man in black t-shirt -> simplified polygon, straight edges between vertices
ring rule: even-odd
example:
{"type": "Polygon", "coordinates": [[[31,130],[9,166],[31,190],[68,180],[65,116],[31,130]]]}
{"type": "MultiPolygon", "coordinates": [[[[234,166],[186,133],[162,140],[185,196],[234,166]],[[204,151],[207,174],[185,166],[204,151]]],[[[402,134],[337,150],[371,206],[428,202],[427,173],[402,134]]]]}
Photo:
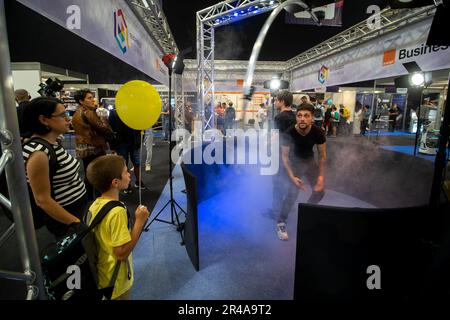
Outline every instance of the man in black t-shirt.
{"type": "Polygon", "coordinates": [[[275,125],[275,129],[279,129],[281,135],[282,134],[287,131],[290,127],[294,126],[296,122],[294,110],[291,108],[293,100],[293,95],[289,91],[283,90],[278,93],[275,99],[275,106],[279,113],[274,119],[275,125]]]}
{"type": "MultiPolygon", "coordinates": [[[[289,128],[294,126],[296,122],[295,114],[291,107],[293,100],[293,95],[288,91],[280,91],[277,95],[275,99],[275,106],[279,113],[274,119],[275,129],[278,129],[281,137],[289,128]]],[[[285,195],[285,190],[281,190],[283,189],[278,187],[283,184],[283,180],[286,180],[286,175],[282,175],[283,168],[280,168],[277,174],[273,176],[273,203],[272,207],[266,215],[274,219],[278,217],[285,195]]],[[[280,153],[280,150],[276,151],[280,153]]]]}
{"type": "MultiPolygon", "coordinates": [[[[290,128],[295,125],[295,114],[292,108],[292,103],[295,97],[288,91],[280,91],[277,95],[275,99],[275,106],[279,113],[274,120],[275,125],[275,129],[279,130],[281,136],[290,128]]],[[[272,208],[267,215],[275,219],[278,215],[281,209],[281,205],[283,202],[284,193],[278,189],[278,186],[283,184],[282,179],[285,179],[285,175],[282,175],[281,172],[282,168],[281,167],[277,174],[273,176],[273,203],[272,208]]],[[[282,152],[279,149],[278,152],[282,152]]]]}
{"type": "Polygon", "coordinates": [[[312,193],[307,202],[315,204],[320,202],[324,195],[326,152],[326,139],[322,130],[313,124],[314,116],[314,108],[309,105],[299,106],[296,116],[296,125],[287,130],[283,136],[281,141],[283,170],[280,170],[283,177],[277,186],[284,195],[278,219],[277,228],[277,233],[279,238],[284,241],[288,240],[288,234],[286,228],[286,221],[290,211],[295,202],[298,195],[299,189],[306,190],[304,183],[300,177],[306,177],[312,189],[312,193]],[[314,158],[314,146],[317,146],[318,154],[318,164],[314,158]]]}

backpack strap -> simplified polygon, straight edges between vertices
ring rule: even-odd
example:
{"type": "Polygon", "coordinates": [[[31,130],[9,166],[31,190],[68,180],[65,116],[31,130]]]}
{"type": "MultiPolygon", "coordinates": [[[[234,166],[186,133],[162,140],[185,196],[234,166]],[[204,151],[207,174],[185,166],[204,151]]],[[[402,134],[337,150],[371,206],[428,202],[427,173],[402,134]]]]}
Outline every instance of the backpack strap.
{"type": "Polygon", "coordinates": [[[44,146],[48,149],[49,165],[49,173],[50,189],[51,197],[54,198],[53,183],[53,178],[57,171],[59,167],[59,162],[58,164],[57,156],[52,144],[51,144],[47,141],[44,139],[37,137],[33,137],[22,145],[26,145],[33,141],[44,146]]]}
{"type": "Polygon", "coordinates": [[[53,176],[56,172],[59,166],[56,153],[53,147],[54,146],[44,139],[37,137],[33,137],[24,144],[27,144],[33,141],[38,143],[44,146],[48,149],[49,162],[50,180],[52,180],[53,176]]]}
{"type": "MultiPolygon", "coordinates": [[[[89,232],[95,228],[105,217],[113,208],[117,207],[121,207],[125,208],[124,204],[122,202],[113,200],[104,205],[100,211],[99,211],[87,230],[86,232],[89,232]]],[[[109,284],[107,288],[114,288],[118,275],[122,261],[118,260],[115,265],[114,271],[109,284]]],[[[112,293],[112,289],[111,291],[105,294],[107,299],[110,300],[112,293]]],[[[127,265],[129,268],[129,262],[127,258],[127,265]]],[[[128,215],[128,209],[127,211],[127,217],[128,215]]]]}
{"type": "Polygon", "coordinates": [[[90,223],[88,228],[87,231],[88,232],[92,231],[103,219],[112,209],[119,206],[125,208],[124,204],[122,202],[113,200],[114,201],[110,201],[102,207],[102,208],[97,214],[92,222],[93,223],[90,223]]]}

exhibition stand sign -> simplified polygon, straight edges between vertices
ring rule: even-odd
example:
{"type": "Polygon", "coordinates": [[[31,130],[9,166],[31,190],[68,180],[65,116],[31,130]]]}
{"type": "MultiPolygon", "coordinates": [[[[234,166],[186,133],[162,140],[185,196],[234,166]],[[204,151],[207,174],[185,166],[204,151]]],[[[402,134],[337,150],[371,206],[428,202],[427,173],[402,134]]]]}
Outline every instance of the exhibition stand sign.
{"type": "Polygon", "coordinates": [[[426,43],[433,18],[430,18],[379,37],[364,44],[357,46],[304,66],[293,71],[293,78],[292,91],[305,90],[319,87],[330,86],[398,76],[408,74],[403,64],[409,62],[415,61],[423,71],[432,71],[450,68],[450,50],[448,46],[427,46],[426,43]]]}
{"type": "Polygon", "coordinates": [[[124,0],[104,0],[100,1],[80,0],[18,0],[19,2],[86,40],[139,70],[162,84],[168,85],[168,69],[160,62],[162,53],[128,5],[124,0]]]}

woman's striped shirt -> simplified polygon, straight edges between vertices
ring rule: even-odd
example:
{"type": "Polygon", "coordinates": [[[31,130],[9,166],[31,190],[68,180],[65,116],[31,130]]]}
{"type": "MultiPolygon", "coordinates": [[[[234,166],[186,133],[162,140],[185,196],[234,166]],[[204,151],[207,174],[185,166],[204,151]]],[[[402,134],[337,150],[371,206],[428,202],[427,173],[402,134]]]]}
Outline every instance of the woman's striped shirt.
{"type": "MultiPolygon", "coordinates": [[[[70,205],[83,197],[86,193],[85,184],[79,175],[80,163],[73,157],[60,145],[52,145],[56,154],[59,167],[53,177],[52,189],[54,194],[54,200],[64,207],[70,205]]],[[[37,151],[42,151],[49,155],[49,151],[47,147],[36,141],[30,141],[22,147],[25,165],[31,154],[37,151]]]]}

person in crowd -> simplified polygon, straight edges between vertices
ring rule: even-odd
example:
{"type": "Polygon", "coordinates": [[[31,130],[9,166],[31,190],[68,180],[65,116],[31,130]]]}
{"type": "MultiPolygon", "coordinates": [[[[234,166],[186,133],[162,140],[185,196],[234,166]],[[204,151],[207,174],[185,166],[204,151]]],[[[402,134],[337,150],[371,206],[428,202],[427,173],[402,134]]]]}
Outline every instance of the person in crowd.
{"type": "Polygon", "coordinates": [[[195,115],[192,108],[192,105],[189,101],[185,106],[184,113],[185,111],[185,129],[192,133],[192,127],[195,116],[195,115]]]}
{"type": "Polygon", "coordinates": [[[314,111],[314,123],[316,126],[325,130],[324,125],[324,114],[325,112],[324,107],[319,99],[316,104],[316,100],[313,101],[314,111]]]}
{"type": "Polygon", "coordinates": [[[283,195],[277,223],[277,234],[280,240],[284,241],[288,240],[288,235],[286,225],[289,213],[297,198],[299,189],[306,190],[301,177],[306,177],[313,192],[306,203],[318,204],[324,196],[325,180],[326,148],[326,137],[321,129],[313,125],[314,108],[310,105],[300,106],[296,114],[296,125],[287,130],[282,137],[282,156],[283,170],[281,174],[283,177],[277,187],[283,195]],[[314,146],[317,146],[318,154],[318,164],[314,158],[314,146]]]}
{"type": "MultiPolygon", "coordinates": [[[[111,135],[112,131],[108,124],[103,122],[98,116],[95,110],[95,102],[93,93],[85,88],[76,92],[74,97],[79,106],[72,119],[72,125],[75,132],[76,152],[78,158],[82,159],[85,173],[86,169],[91,161],[100,156],[105,155],[108,149],[106,137],[111,135]]],[[[91,200],[95,199],[94,189],[86,179],[85,181],[87,190],[88,199],[91,200]]]]}
{"type": "Polygon", "coordinates": [[[324,120],[325,132],[326,136],[330,136],[332,132],[332,118],[331,120],[332,109],[330,105],[327,105],[326,110],[324,116],[324,120]]]}
{"type": "Polygon", "coordinates": [[[153,153],[153,148],[154,144],[153,139],[154,141],[154,135],[153,130],[152,128],[145,130],[145,135],[144,144],[146,148],[146,153],[145,170],[146,172],[150,172],[152,168],[151,165],[153,153]]]}
{"type": "Polygon", "coordinates": [[[346,120],[344,116],[344,110],[345,109],[341,108],[339,110],[339,120],[338,127],[337,131],[338,135],[342,136],[346,136],[347,134],[347,125],[346,120]]]}
{"type": "Polygon", "coordinates": [[[166,100],[163,101],[161,116],[162,124],[164,135],[164,141],[170,142],[170,138],[171,139],[169,130],[170,128],[170,120],[171,118],[168,101],[166,100]]]}
{"type": "Polygon", "coordinates": [[[301,97],[301,102],[299,106],[305,104],[310,104],[309,97],[306,95],[305,95],[301,97]]]}
{"type": "Polygon", "coordinates": [[[343,134],[341,135],[348,136],[350,133],[350,109],[342,104],[340,104],[339,112],[340,116],[339,129],[338,131],[343,134]]]}
{"type": "MultiPolygon", "coordinates": [[[[296,121],[295,114],[291,107],[293,102],[293,97],[292,93],[286,90],[283,90],[278,93],[275,99],[275,106],[280,113],[274,118],[275,129],[279,130],[280,137],[282,137],[289,129],[295,125],[296,121]]],[[[284,202],[285,192],[286,191],[279,187],[285,185],[286,176],[283,172],[283,168],[280,168],[277,174],[273,176],[273,202],[272,209],[266,214],[270,217],[277,218],[281,209],[282,203],[284,202]]],[[[281,152],[281,150],[277,150],[277,152],[281,152]]]]}
{"type": "Polygon", "coordinates": [[[62,102],[54,98],[48,98],[40,97],[32,100],[25,108],[23,112],[24,120],[24,126],[31,134],[31,138],[22,146],[27,178],[36,204],[48,215],[43,218],[46,227],[57,239],[63,237],[67,232],[70,224],[79,222],[84,208],[87,203],[85,184],[79,175],[80,163],[65,150],[58,142],[58,137],[68,132],[70,127],[70,119],[65,107],[62,102]],[[50,168],[50,163],[52,154],[56,156],[57,162],[57,167],[53,174],[50,168]],[[49,145],[53,148],[54,152],[49,151],[49,145]]]}
{"type": "Polygon", "coordinates": [[[396,127],[397,118],[399,114],[399,110],[398,109],[397,104],[394,103],[391,109],[389,109],[389,131],[394,132],[396,127]]]}
{"type": "Polygon", "coordinates": [[[100,102],[98,107],[96,110],[97,115],[101,121],[102,120],[105,123],[107,123],[109,115],[109,111],[105,108],[105,106],[104,102],[100,102]]]}
{"type": "Polygon", "coordinates": [[[31,99],[31,97],[27,91],[23,89],[19,89],[14,92],[15,96],[15,100],[18,105],[16,110],[18,119],[20,135],[21,137],[21,141],[28,136],[29,136],[30,133],[25,132],[24,128],[23,119],[23,112],[25,108],[29,103],[31,99]]]}
{"type": "Polygon", "coordinates": [[[292,110],[293,97],[292,93],[286,90],[283,90],[278,93],[275,99],[275,107],[279,113],[277,115],[274,120],[275,125],[275,129],[279,129],[281,134],[282,133],[286,132],[290,127],[295,125],[295,114],[293,108],[292,110]]]}
{"type": "Polygon", "coordinates": [[[368,124],[369,124],[370,113],[370,109],[368,105],[365,105],[362,110],[360,116],[360,134],[364,136],[366,133],[368,124]]]}
{"type": "Polygon", "coordinates": [[[224,127],[224,111],[226,107],[226,103],[219,104],[221,103],[219,102],[215,110],[216,114],[217,128],[219,130],[223,133],[224,127]]]}
{"type": "Polygon", "coordinates": [[[258,109],[257,116],[259,127],[261,129],[265,128],[264,127],[264,125],[267,119],[267,111],[266,111],[264,103],[262,103],[258,106],[261,107],[258,109]]]}
{"type": "MultiPolygon", "coordinates": [[[[140,157],[141,139],[141,131],[130,128],[119,118],[116,110],[111,110],[109,118],[109,122],[113,131],[116,133],[117,143],[113,151],[124,158],[127,166],[128,167],[129,158],[133,165],[133,171],[135,175],[135,180],[134,187],[143,190],[147,190],[147,188],[141,179],[140,157]]],[[[131,184],[124,191],[125,194],[131,194],[133,191],[131,184]]]]}
{"type": "Polygon", "coordinates": [[[331,107],[331,117],[332,133],[332,137],[336,137],[337,135],[337,130],[339,125],[340,119],[340,115],[335,105],[333,104],[331,107]]]}
{"type": "Polygon", "coordinates": [[[234,128],[234,124],[236,117],[236,111],[234,107],[233,106],[233,102],[229,101],[228,106],[225,110],[225,130],[234,128]]]}
{"type": "MultiPolygon", "coordinates": [[[[134,281],[132,252],[140,237],[143,228],[149,216],[149,212],[147,208],[141,205],[136,209],[134,217],[135,222],[132,226],[127,215],[127,210],[123,207],[116,207],[111,210],[94,230],[97,246],[98,244],[98,260],[96,265],[98,272],[98,288],[101,289],[108,287],[113,276],[116,264],[119,260],[121,262],[119,268],[112,295],[112,300],[129,300],[129,293],[134,281]]],[[[117,155],[101,156],[95,160],[88,166],[87,175],[89,180],[101,194],[90,207],[86,219],[87,224],[92,223],[96,216],[104,206],[111,201],[119,201],[119,192],[127,188],[130,182],[130,174],[123,158],[117,155]]]]}

